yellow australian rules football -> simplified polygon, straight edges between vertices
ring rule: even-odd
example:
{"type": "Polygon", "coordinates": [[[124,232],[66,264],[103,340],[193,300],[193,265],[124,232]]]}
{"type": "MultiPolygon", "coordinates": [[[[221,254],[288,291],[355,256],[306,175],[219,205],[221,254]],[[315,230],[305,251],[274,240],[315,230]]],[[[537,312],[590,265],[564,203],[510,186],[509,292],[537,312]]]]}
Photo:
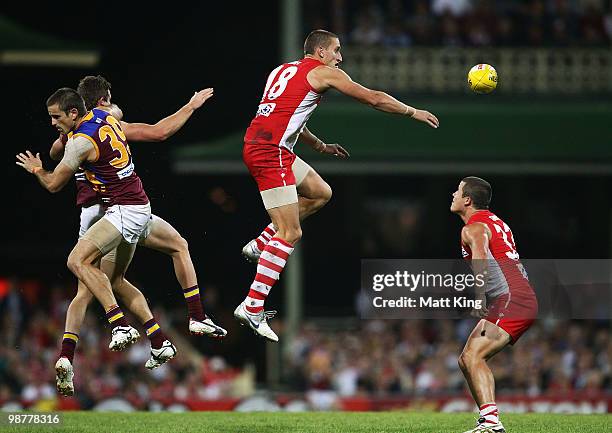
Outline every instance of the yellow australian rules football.
{"type": "Polygon", "coordinates": [[[468,84],[471,90],[477,93],[482,93],[487,94],[492,92],[497,87],[498,77],[497,71],[491,65],[485,64],[478,64],[473,66],[468,73],[468,84]]]}

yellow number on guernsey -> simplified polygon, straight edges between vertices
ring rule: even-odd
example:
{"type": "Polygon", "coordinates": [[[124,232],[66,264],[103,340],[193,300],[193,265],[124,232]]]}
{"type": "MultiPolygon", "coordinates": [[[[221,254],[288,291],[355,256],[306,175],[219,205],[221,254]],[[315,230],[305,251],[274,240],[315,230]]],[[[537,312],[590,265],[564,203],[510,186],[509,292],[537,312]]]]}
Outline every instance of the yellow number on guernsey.
{"type": "Polygon", "coordinates": [[[109,162],[112,166],[120,169],[124,168],[128,165],[130,158],[130,150],[124,143],[126,137],[120,126],[120,124],[118,120],[111,116],[107,116],[106,121],[110,124],[102,126],[99,130],[99,137],[101,141],[105,141],[110,136],[110,145],[112,149],[120,152],[120,156],[113,159],[109,162]]]}

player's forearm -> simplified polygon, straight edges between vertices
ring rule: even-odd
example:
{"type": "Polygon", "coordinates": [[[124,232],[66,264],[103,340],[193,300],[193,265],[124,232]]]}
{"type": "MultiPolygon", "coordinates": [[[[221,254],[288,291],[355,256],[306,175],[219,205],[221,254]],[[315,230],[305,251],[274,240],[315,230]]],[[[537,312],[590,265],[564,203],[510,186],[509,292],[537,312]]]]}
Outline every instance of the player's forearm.
{"type": "Polygon", "coordinates": [[[323,141],[317,137],[316,137],[306,126],[300,135],[299,140],[304,143],[308,145],[316,151],[321,153],[325,149],[326,145],[323,141]]]}
{"type": "Polygon", "coordinates": [[[46,171],[41,167],[36,167],[32,173],[34,174],[41,185],[47,190],[52,193],[56,193],[62,189],[64,185],[56,179],[53,172],[46,171]]]}
{"type": "Polygon", "coordinates": [[[161,120],[154,125],[160,132],[159,136],[162,141],[167,139],[176,133],[180,129],[181,129],[194,112],[195,110],[189,105],[191,104],[187,104],[184,106],[175,113],[161,120]]]}
{"type": "Polygon", "coordinates": [[[395,114],[405,115],[411,117],[415,114],[416,110],[415,108],[403,103],[385,92],[379,91],[372,91],[373,93],[367,104],[380,111],[395,114]]]}

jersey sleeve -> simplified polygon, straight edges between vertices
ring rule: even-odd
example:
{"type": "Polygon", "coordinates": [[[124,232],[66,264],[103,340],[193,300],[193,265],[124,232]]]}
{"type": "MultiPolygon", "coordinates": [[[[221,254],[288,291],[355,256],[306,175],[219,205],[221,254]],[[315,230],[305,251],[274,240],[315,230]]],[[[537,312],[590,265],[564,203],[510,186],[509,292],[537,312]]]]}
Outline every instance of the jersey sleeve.
{"type": "Polygon", "coordinates": [[[64,156],[60,162],[66,165],[75,171],[77,171],[79,167],[86,159],[88,154],[94,147],[91,141],[83,137],[75,137],[66,143],[64,156]]]}

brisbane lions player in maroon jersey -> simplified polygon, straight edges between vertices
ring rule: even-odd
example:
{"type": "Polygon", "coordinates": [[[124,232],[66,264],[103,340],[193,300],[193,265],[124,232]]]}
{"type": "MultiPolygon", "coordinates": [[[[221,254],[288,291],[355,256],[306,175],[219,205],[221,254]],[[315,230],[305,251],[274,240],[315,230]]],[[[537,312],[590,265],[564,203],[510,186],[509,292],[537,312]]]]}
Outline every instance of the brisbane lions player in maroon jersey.
{"type": "Polygon", "coordinates": [[[304,59],[280,65],[270,73],[255,117],[248,128],[244,138],[243,159],[257,185],[272,222],[262,233],[259,238],[248,243],[243,249],[243,254],[249,259],[258,263],[256,275],[246,298],[236,309],[234,314],[241,323],[251,327],[255,333],[272,341],[278,341],[278,337],[266,322],[272,313],[264,313],[264,301],[277,280],[302,233],[300,221],[317,211],[331,198],[331,188],[313,169],[295,155],[293,149],[299,138],[317,151],[344,158],[349,155],[339,144],[326,144],[306,128],[306,123],[319,103],[323,93],[332,88],[380,111],[406,116],[423,122],[434,128],[438,127],[438,119],[431,113],[411,107],[380,91],[371,90],[356,83],[337,66],[342,62],[341,47],[337,35],[323,30],[315,30],[309,34],[304,43],[304,59]]]}
{"type": "Polygon", "coordinates": [[[520,261],[512,232],[507,224],[489,210],[492,193],[490,184],[484,180],[477,177],[467,177],[462,180],[454,193],[450,210],[461,217],[465,224],[461,233],[462,256],[470,261],[474,272],[486,276],[485,287],[477,288],[476,298],[481,301],[482,308],[473,310],[472,314],[481,319],[469,336],[459,360],[459,365],[465,377],[473,397],[480,410],[476,428],[465,433],[489,432],[504,433],[505,430],[499,419],[499,413],[495,401],[495,386],[493,374],[487,364],[488,360],[509,344],[514,344],[533,323],[537,314],[538,306],[536,297],[530,285],[524,268],[520,261]]]}
{"type": "MultiPolygon", "coordinates": [[[[83,170],[86,178],[99,195],[105,206],[101,216],[84,230],[68,258],[68,267],[105,308],[107,320],[113,327],[109,349],[122,350],[140,337],[138,331],[129,325],[113,294],[109,278],[96,266],[100,259],[114,249],[117,275],[124,275],[131,261],[138,240],[150,220],[151,206],[140,179],[137,175],[126,138],[116,119],[104,111],[95,109],[87,111],[82,97],[73,89],[61,88],[48,98],[47,106],[52,125],[68,138],[62,159],[52,172],[43,169],[39,154],[35,155],[28,151],[17,155],[17,164],[34,175],[42,186],[50,192],[57,192],[62,189],[79,169],[83,170]]],[[[151,341],[152,355],[147,364],[160,364],[175,356],[177,350],[167,338],[149,310],[143,312],[146,316],[143,324],[151,341]],[[153,353],[154,349],[159,350],[158,354],[153,353]]],[[[67,356],[61,356],[56,364],[57,388],[61,394],[70,395],[74,392],[72,364],[67,356]]],[[[78,334],[65,332],[63,344],[76,344],[78,334]]]]}

